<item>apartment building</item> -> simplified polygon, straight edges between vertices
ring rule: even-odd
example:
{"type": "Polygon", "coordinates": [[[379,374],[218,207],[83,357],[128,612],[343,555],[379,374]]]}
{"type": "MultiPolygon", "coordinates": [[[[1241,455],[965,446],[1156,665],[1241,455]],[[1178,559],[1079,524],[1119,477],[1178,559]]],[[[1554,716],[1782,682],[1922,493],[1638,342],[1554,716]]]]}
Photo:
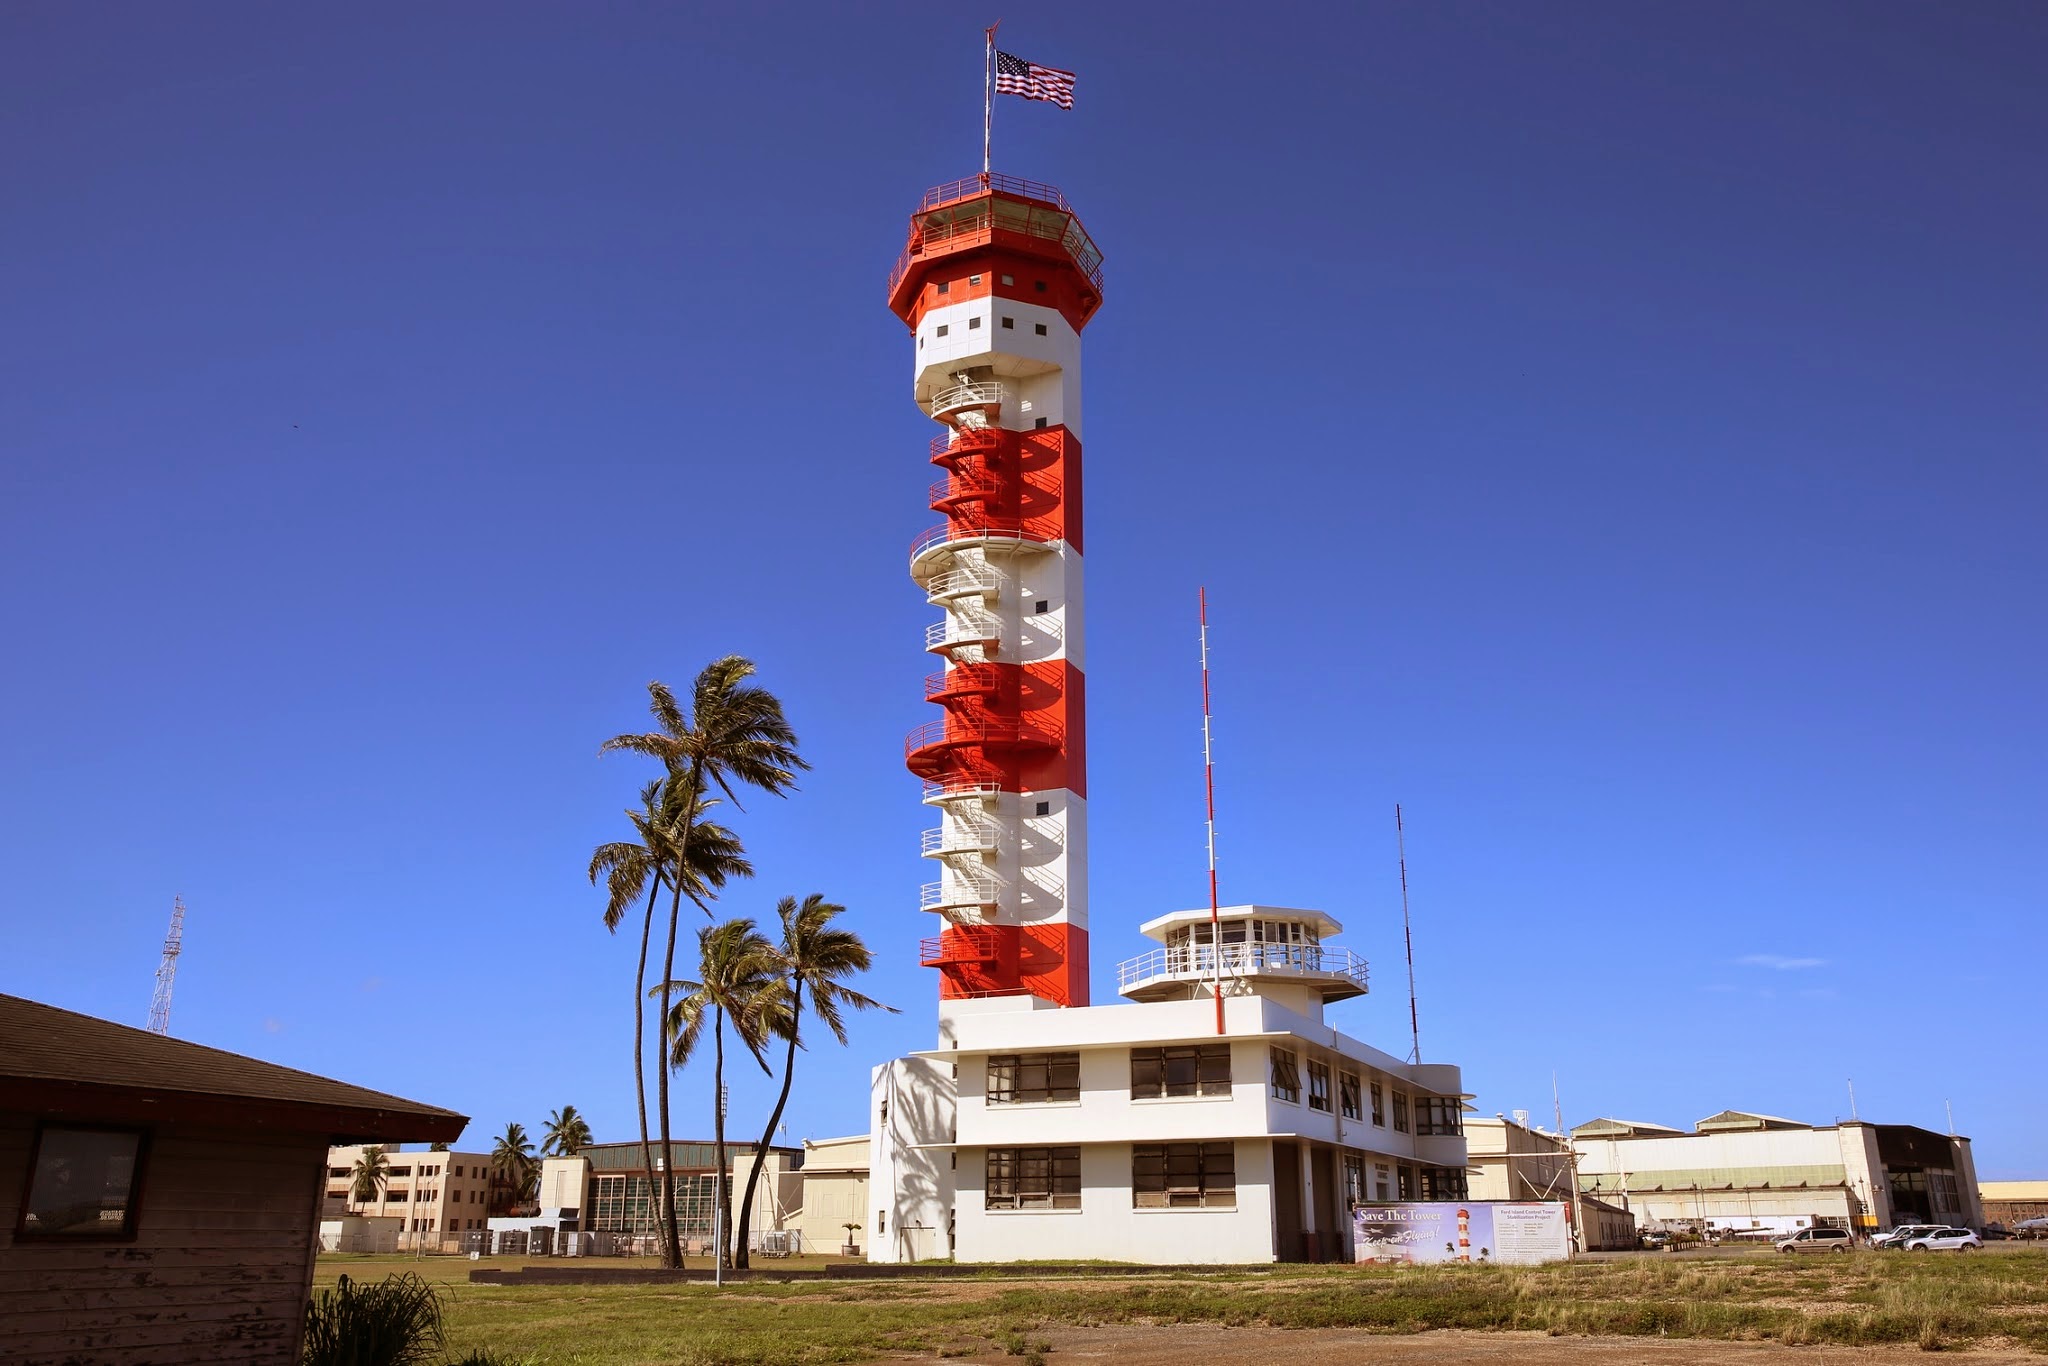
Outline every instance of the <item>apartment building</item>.
{"type": "Polygon", "coordinates": [[[1352,1207],[1368,1202],[1468,1199],[1461,1078],[1455,1065],[1407,1063],[1328,1026],[1325,1005],[1364,994],[1364,963],[1326,941],[1342,928],[1322,912],[1260,906],[1225,908],[1212,938],[1209,910],[1174,913],[1140,927],[1165,947],[1119,966],[1124,1006],[1062,1006],[1030,993],[940,1000],[938,1047],[881,1066],[874,1073],[868,1258],[889,1262],[948,1256],[967,1261],[1097,1258],[1158,1264],[1350,1260],[1352,1207]]]}
{"type": "Polygon", "coordinates": [[[389,1168],[376,1200],[357,1200],[353,1190],[353,1173],[366,1145],[343,1145],[329,1149],[322,1218],[352,1215],[397,1218],[407,1247],[422,1235],[440,1235],[435,1241],[445,1241],[463,1232],[487,1227],[490,1156],[480,1153],[384,1150],[389,1168]]]}

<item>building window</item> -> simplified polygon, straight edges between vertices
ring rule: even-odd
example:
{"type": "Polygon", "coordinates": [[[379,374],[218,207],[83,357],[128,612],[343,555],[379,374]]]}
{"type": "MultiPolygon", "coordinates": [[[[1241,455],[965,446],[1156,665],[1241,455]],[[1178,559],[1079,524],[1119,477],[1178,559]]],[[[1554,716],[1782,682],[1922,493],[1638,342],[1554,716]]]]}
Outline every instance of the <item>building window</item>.
{"type": "Polygon", "coordinates": [[[28,1187],[15,1230],[17,1238],[130,1240],[135,1236],[137,1201],[148,1145],[144,1130],[86,1127],[44,1126],[36,1132],[28,1187]]]}
{"type": "Polygon", "coordinates": [[[936,326],[936,336],[941,337],[949,336],[949,324],[941,324],[936,326]]]}
{"type": "Polygon", "coordinates": [[[1330,1071],[1327,1065],[1311,1060],[1307,1066],[1309,1108],[1327,1113],[1331,1109],[1330,1086],[1330,1071]]]}
{"type": "Polygon", "coordinates": [[[1049,600],[1036,600],[1034,610],[1035,614],[1044,614],[1049,612],[1050,606],[1049,600]]]}
{"type": "Polygon", "coordinates": [[[1080,1209],[1079,1147],[993,1148],[986,1153],[985,1209],[1080,1209]]]}
{"type": "Polygon", "coordinates": [[[978,316],[968,318],[968,326],[970,330],[977,330],[981,327],[982,319],[978,316]]]}
{"type": "Polygon", "coordinates": [[[1363,1158],[1354,1154],[1346,1154],[1343,1159],[1344,1180],[1347,1205],[1353,1207],[1365,1202],[1367,1198],[1364,1175],[1364,1165],[1363,1158]]]}
{"type": "Polygon", "coordinates": [[[1014,317],[1003,316],[1000,320],[1001,327],[1005,329],[1010,329],[1014,330],[1014,317]]]}
{"type": "Polygon", "coordinates": [[[988,1061],[986,1100],[988,1104],[1023,1104],[1078,1100],[1079,1052],[994,1055],[988,1061]]]}
{"type": "Polygon", "coordinates": [[[1136,1099],[1207,1096],[1229,1096],[1232,1085],[1230,1044],[1221,1043],[1131,1049],[1131,1096],[1136,1099]]]}
{"type": "Polygon", "coordinates": [[[404,1167],[393,1167],[388,1170],[387,1176],[391,1178],[410,1178],[413,1173],[411,1165],[404,1167]]]}
{"type": "Polygon", "coordinates": [[[1361,1090],[1359,1076],[1351,1073],[1339,1073],[1339,1101],[1340,1113],[1343,1118],[1355,1121],[1361,1119],[1361,1090]]]}
{"type": "Polygon", "coordinates": [[[999,277],[1001,283],[1006,286],[1014,286],[1015,282],[1014,277],[1009,274],[1003,274],[999,277]]]}
{"type": "Polygon", "coordinates": [[[1035,422],[1035,429],[1043,429],[1047,427],[1048,423],[1048,419],[1044,417],[1038,417],[1035,422]]]}
{"type": "Polygon", "coordinates": [[[1039,801],[1035,803],[1035,815],[1042,817],[1050,815],[1051,805],[1049,801],[1039,801]]]}
{"type": "Polygon", "coordinates": [[[337,1167],[335,1168],[330,1168],[328,1172],[329,1177],[339,1179],[348,1177],[352,1174],[350,1169],[345,1167],[337,1167]]]}
{"type": "Polygon", "coordinates": [[[1229,1142],[1206,1143],[1140,1144],[1133,1146],[1133,1204],[1135,1208],[1235,1208],[1234,1144],[1229,1142]]]}
{"type": "Polygon", "coordinates": [[[1462,1133],[1462,1104],[1457,1098],[1431,1097],[1417,1097],[1417,1132],[1418,1136],[1441,1135],[1456,1135],[1462,1133]]]}
{"type": "Polygon", "coordinates": [[[1290,1050],[1275,1047],[1270,1050],[1271,1093],[1274,1098],[1292,1103],[1298,1102],[1300,1098],[1300,1082],[1296,1054],[1290,1050]]]}
{"type": "Polygon", "coordinates": [[[1047,283],[1041,279],[1035,282],[1035,291],[1042,293],[1047,292],[1048,288],[1047,283]]]}
{"type": "Polygon", "coordinates": [[[1383,1203],[1391,1200],[1393,1196],[1392,1175],[1389,1165],[1375,1163],[1374,1168],[1374,1178],[1376,1193],[1376,1200],[1383,1203]]]}
{"type": "Polygon", "coordinates": [[[1039,323],[1035,325],[1035,331],[1036,335],[1044,336],[1048,334],[1047,324],[1039,323]]]}
{"type": "Polygon", "coordinates": [[[1410,1131],[1408,1098],[1404,1093],[1395,1092],[1393,1096],[1393,1129],[1397,1132],[1405,1133],[1410,1131]]]}
{"type": "Polygon", "coordinates": [[[982,283],[983,277],[979,274],[972,274],[969,278],[969,285],[978,286],[982,283]]]}
{"type": "Polygon", "coordinates": [[[1426,1201],[1441,1200],[1462,1200],[1467,1198],[1467,1172],[1462,1168],[1424,1167],[1421,1171],[1421,1199],[1426,1201]]]}
{"type": "Polygon", "coordinates": [[[935,290],[938,295],[946,295],[950,293],[950,281],[941,281],[936,284],[935,290]]]}
{"type": "Polygon", "coordinates": [[[1371,1122],[1376,1126],[1385,1127],[1384,1094],[1382,1083],[1375,1081],[1370,1084],[1371,1122]]]}
{"type": "Polygon", "coordinates": [[[1399,1176],[1399,1192],[1401,1200],[1411,1200],[1416,1199],[1415,1172],[1412,1167],[1404,1165],[1398,1168],[1399,1176]]]}
{"type": "Polygon", "coordinates": [[[876,1217],[876,1231],[878,1235],[886,1233],[886,1211],[878,1209],[876,1217]]]}

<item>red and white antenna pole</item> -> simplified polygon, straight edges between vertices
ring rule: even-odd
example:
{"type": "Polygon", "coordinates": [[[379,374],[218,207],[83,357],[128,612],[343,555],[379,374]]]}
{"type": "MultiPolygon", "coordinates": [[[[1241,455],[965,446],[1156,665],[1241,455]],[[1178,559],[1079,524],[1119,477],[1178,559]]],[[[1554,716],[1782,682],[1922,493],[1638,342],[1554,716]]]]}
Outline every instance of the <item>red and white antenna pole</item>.
{"type": "Polygon", "coordinates": [[[1215,817],[1209,664],[1206,607],[1206,587],[1198,588],[1203,717],[1203,741],[1206,806],[1206,833],[1211,920],[1211,946],[1215,969],[1214,989],[1216,1028],[1218,1036],[1225,1033],[1222,960],[1223,948],[1220,938],[1220,913],[1216,864],[1215,817]]]}

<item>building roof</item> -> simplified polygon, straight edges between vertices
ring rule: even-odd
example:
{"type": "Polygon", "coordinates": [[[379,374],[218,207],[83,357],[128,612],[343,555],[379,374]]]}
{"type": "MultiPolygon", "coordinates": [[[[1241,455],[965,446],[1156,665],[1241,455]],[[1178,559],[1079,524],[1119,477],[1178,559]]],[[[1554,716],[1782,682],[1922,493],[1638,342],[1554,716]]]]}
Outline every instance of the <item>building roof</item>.
{"type": "Polygon", "coordinates": [[[1602,1117],[1574,1127],[1570,1131],[1573,1138],[1608,1138],[1685,1136],[1685,1131],[1655,1124],[1602,1117]]]}
{"type": "Polygon", "coordinates": [[[1726,1110],[1697,1121],[1695,1128],[1700,1133],[1721,1132],[1735,1130],[1775,1130],[1810,1129],[1815,1127],[1804,1122],[1753,1112],[1726,1110]]]}
{"type": "Polygon", "coordinates": [[[312,1074],[12,996],[0,995],[0,1107],[82,1118],[177,1121],[325,1134],[329,1142],[454,1140],[468,1123],[461,1114],[312,1074]]]}
{"type": "Polygon", "coordinates": [[[1985,1200],[2028,1201],[2048,1201],[2048,1180],[2014,1180],[2010,1181],[1982,1181],[1978,1186],[1980,1197],[1985,1200]]]}
{"type": "MultiPolygon", "coordinates": [[[[1342,924],[1320,910],[1269,906],[1254,903],[1219,907],[1215,913],[1220,920],[1243,919],[1249,918],[1299,921],[1315,925],[1320,936],[1334,937],[1342,933],[1342,924]]],[[[1139,925],[1139,933],[1163,941],[1169,930],[1183,925],[1206,924],[1212,915],[1208,907],[1170,912],[1139,925]]]]}

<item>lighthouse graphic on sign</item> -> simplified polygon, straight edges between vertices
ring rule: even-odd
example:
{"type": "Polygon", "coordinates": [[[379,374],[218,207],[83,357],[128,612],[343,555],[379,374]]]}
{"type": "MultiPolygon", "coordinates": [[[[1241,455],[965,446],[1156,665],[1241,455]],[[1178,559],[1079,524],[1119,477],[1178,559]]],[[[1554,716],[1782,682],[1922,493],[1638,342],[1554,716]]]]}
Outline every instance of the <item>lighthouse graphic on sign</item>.
{"type": "Polygon", "coordinates": [[[906,738],[906,761],[935,820],[921,841],[930,868],[920,905],[937,919],[920,959],[939,971],[941,999],[1028,994],[1063,1007],[1088,1004],[1087,848],[1080,334],[1101,304],[1101,256],[1057,188],[988,173],[929,191],[911,218],[907,245],[890,279],[889,305],[912,333],[915,400],[934,423],[928,503],[938,520],[912,544],[909,574],[935,611],[923,642],[934,663],[923,693],[938,712],[906,738]]]}

